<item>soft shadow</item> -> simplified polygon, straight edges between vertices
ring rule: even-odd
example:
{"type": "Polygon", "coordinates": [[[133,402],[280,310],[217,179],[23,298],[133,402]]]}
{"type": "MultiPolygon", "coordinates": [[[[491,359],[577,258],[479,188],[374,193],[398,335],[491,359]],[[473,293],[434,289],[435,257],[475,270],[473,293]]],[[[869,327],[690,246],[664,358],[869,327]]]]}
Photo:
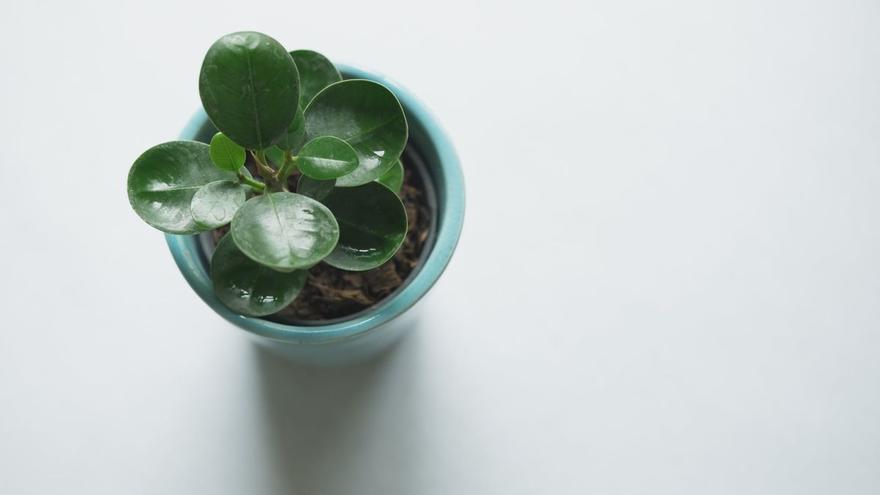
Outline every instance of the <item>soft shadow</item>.
{"type": "Polygon", "coordinates": [[[417,461],[420,432],[417,410],[417,400],[419,332],[414,329],[395,347],[369,363],[348,368],[324,369],[300,367],[259,346],[253,347],[264,401],[265,437],[275,476],[276,493],[323,494],[401,494],[417,492],[412,468],[417,461]]]}

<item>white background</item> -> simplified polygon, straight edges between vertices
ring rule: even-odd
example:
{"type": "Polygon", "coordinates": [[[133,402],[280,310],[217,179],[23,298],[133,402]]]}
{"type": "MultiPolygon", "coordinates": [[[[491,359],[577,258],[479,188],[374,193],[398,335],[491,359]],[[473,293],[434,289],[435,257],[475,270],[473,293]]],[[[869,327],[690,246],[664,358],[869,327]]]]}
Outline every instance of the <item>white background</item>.
{"type": "Polygon", "coordinates": [[[4,1],[0,13],[0,261],[0,492],[11,494],[585,494],[880,494],[880,60],[880,5],[874,0],[496,2],[160,2],[117,2],[4,1]],[[366,367],[328,372],[301,370],[262,352],[197,299],[178,272],[159,233],[143,224],[128,207],[124,181],[133,158],[153,144],[174,138],[198,105],[197,75],[202,56],[217,36],[243,28],[268,32],[290,48],[316,48],[336,60],[379,69],[420,95],[447,128],[461,155],[467,182],[467,223],[454,261],[421,308],[421,326],[388,357],[366,367]]]}

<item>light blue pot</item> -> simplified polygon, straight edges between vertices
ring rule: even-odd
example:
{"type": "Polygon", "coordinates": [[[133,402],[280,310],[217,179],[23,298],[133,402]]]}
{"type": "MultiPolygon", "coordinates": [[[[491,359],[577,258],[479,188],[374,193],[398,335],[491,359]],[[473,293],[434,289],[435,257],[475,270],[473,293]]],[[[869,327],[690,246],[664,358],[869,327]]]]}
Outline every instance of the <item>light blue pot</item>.
{"type": "MultiPolygon", "coordinates": [[[[419,151],[436,190],[436,234],[434,242],[421,267],[416,269],[403,287],[376,306],[347,319],[318,326],[293,326],[235,314],[214,296],[208,262],[197,236],[165,235],[177,265],[187,281],[200,297],[220,316],[254,336],[257,340],[297,362],[315,365],[340,365],[364,361],[386,349],[417,322],[417,313],[411,309],[431,288],[445,269],[455,249],[462,228],[465,202],[463,178],[459,161],[450,140],[430,113],[412,94],[384,76],[352,67],[341,65],[340,69],[345,78],[361,78],[376,81],[386,86],[397,96],[404,108],[409,122],[411,144],[419,151]]],[[[207,116],[200,110],[190,121],[180,135],[181,139],[193,140],[204,137],[205,129],[209,128],[207,116]]]]}

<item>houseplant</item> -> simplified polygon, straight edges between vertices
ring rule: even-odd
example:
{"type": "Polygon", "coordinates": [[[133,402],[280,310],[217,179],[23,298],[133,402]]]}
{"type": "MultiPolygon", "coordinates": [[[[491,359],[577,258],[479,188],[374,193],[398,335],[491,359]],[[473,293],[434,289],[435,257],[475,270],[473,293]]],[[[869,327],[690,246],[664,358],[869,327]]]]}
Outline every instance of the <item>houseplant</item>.
{"type": "Polygon", "coordinates": [[[149,224],[166,232],[174,257],[191,286],[220,315],[299,360],[324,364],[347,361],[371,355],[393,341],[405,326],[399,317],[428,290],[448,262],[462,226],[463,194],[459,166],[448,141],[424,109],[403,90],[370,74],[343,67],[344,81],[334,65],[314,51],[287,52],[277,41],[259,33],[232,33],[214,43],[205,58],[198,84],[207,118],[199,113],[182,136],[189,140],[164,143],[144,152],[133,164],[128,183],[130,201],[136,212],[149,224]],[[313,279],[315,271],[333,269],[368,274],[388,265],[407,239],[407,213],[398,193],[404,173],[400,155],[418,147],[426,165],[420,167],[426,196],[436,196],[430,235],[418,264],[393,293],[360,312],[341,318],[312,321],[273,320],[264,318],[286,308],[313,279]],[[227,229],[231,232],[220,239],[214,252],[197,233],[227,229]],[[208,144],[193,141],[212,127],[219,129],[208,144]],[[413,121],[412,136],[408,136],[407,116],[413,121]]]}

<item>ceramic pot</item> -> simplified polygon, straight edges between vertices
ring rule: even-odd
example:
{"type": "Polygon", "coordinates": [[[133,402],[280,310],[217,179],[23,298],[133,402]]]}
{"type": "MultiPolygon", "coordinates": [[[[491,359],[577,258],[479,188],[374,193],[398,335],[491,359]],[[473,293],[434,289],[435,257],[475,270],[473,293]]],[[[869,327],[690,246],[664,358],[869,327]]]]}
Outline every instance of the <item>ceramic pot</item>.
{"type": "MultiPolygon", "coordinates": [[[[391,346],[417,322],[417,302],[425,296],[441,275],[450,260],[459,238],[463,222],[465,200],[463,178],[458,158],[449,139],[429,112],[412,94],[384,76],[341,64],[339,68],[345,79],[358,78],[379,82],[389,88],[401,102],[408,120],[410,135],[406,153],[403,158],[405,165],[421,175],[434,210],[432,239],[426,245],[421,264],[410,275],[403,286],[376,305],[350,317],[302,326],[284,324],[233,313],[215,297],[209,273],[210,245],[198,236],[166,235],[167,242],[183,276],[199,296],[220,316],[250,334],[260,343],[298,363],[314,365],[342,365],[365,361],[391,346]]],[[[180,139],[209,141],[214,131],[205,113],[200,110],[190,121],[180,135],[180,139]]]]}

